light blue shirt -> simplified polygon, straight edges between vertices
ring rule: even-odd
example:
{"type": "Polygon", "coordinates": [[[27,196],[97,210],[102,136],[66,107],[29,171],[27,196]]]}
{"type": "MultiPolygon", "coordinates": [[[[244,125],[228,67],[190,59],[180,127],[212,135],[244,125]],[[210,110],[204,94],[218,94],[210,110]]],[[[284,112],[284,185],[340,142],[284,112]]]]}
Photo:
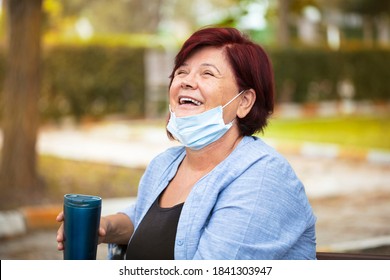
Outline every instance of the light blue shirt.
{"type": "MultiPolygon", "coordinates": [[[[186,200],[182,210],[178,225],[174,250],[176,259],[315,259],[316,255],[315,218],[309,203],[302,184],[287,161],[272,148],[267,145],[259,138],[247,136],[243,138],[234,151],[208,174],[199,180],[194,186],[186,200]]],[[[186,153],[183,146],[169,149],[152,160],[140,182],[136,204],[129,207],[123,212],[129,216],[136,229],[152,204],[166,187],[175,174],[186,153]]]]}

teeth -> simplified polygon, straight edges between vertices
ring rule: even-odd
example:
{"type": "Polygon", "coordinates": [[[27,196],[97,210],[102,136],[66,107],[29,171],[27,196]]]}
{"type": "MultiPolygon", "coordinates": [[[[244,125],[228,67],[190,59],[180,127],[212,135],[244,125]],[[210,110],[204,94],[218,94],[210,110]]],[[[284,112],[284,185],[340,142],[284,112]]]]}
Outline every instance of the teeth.
{"type": "Polygon", "coordinates": [[[182,97],[184,98],[180,98],[180,104],[184,104],[190,102],[198,106],[200,106],[202,103],[199,101],[195,100],[191,98],[186,98],[182,97]]]}

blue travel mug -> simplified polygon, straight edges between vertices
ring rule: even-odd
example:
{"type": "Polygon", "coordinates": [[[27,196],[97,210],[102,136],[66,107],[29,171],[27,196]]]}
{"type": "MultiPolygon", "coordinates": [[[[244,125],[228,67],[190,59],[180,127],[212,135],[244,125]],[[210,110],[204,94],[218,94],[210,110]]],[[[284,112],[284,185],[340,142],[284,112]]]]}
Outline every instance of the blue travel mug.
{"type": "Polygon", "coordinates": [[[98,232],[100,223],[101,209],[101,204],[102,200],[100,197],[96,196],[77,194],[66,194],[64,197],[64,260],[92,260],[96,259],[98,240],[98,232]]]}

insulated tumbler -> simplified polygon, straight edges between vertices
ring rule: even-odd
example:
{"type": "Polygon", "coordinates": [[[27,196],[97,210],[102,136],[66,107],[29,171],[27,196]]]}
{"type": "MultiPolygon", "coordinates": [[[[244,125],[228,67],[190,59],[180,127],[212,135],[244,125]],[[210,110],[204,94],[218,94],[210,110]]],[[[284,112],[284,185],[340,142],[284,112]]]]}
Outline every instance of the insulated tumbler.
{"type": "Polygon", "coordinates": [[[97,248],[98,244],[98,232],[100,223],[101,209],[101,198],[97,196],[77,194],[66,194],[64,197],[64,260],[91,260],[96,259],[97,248]]]}

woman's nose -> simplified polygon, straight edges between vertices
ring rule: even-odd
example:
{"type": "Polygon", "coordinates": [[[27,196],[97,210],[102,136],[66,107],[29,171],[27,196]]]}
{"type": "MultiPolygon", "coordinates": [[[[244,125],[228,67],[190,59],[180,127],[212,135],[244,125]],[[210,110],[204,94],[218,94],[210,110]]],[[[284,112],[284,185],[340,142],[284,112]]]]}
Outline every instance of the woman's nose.
{"type": "Polygon", "coordinates": [[[184,89],[192,89],[193,88],[191,84],[186,82],[182,82],[181,87],[184,89]]]}
{"type": "Polygon", "coordinates": [[[196,84],[197,84],[194,78],[188,77],[181,82],[181,87],[184,89],[192,89],[196,88],[196,84]]]}

